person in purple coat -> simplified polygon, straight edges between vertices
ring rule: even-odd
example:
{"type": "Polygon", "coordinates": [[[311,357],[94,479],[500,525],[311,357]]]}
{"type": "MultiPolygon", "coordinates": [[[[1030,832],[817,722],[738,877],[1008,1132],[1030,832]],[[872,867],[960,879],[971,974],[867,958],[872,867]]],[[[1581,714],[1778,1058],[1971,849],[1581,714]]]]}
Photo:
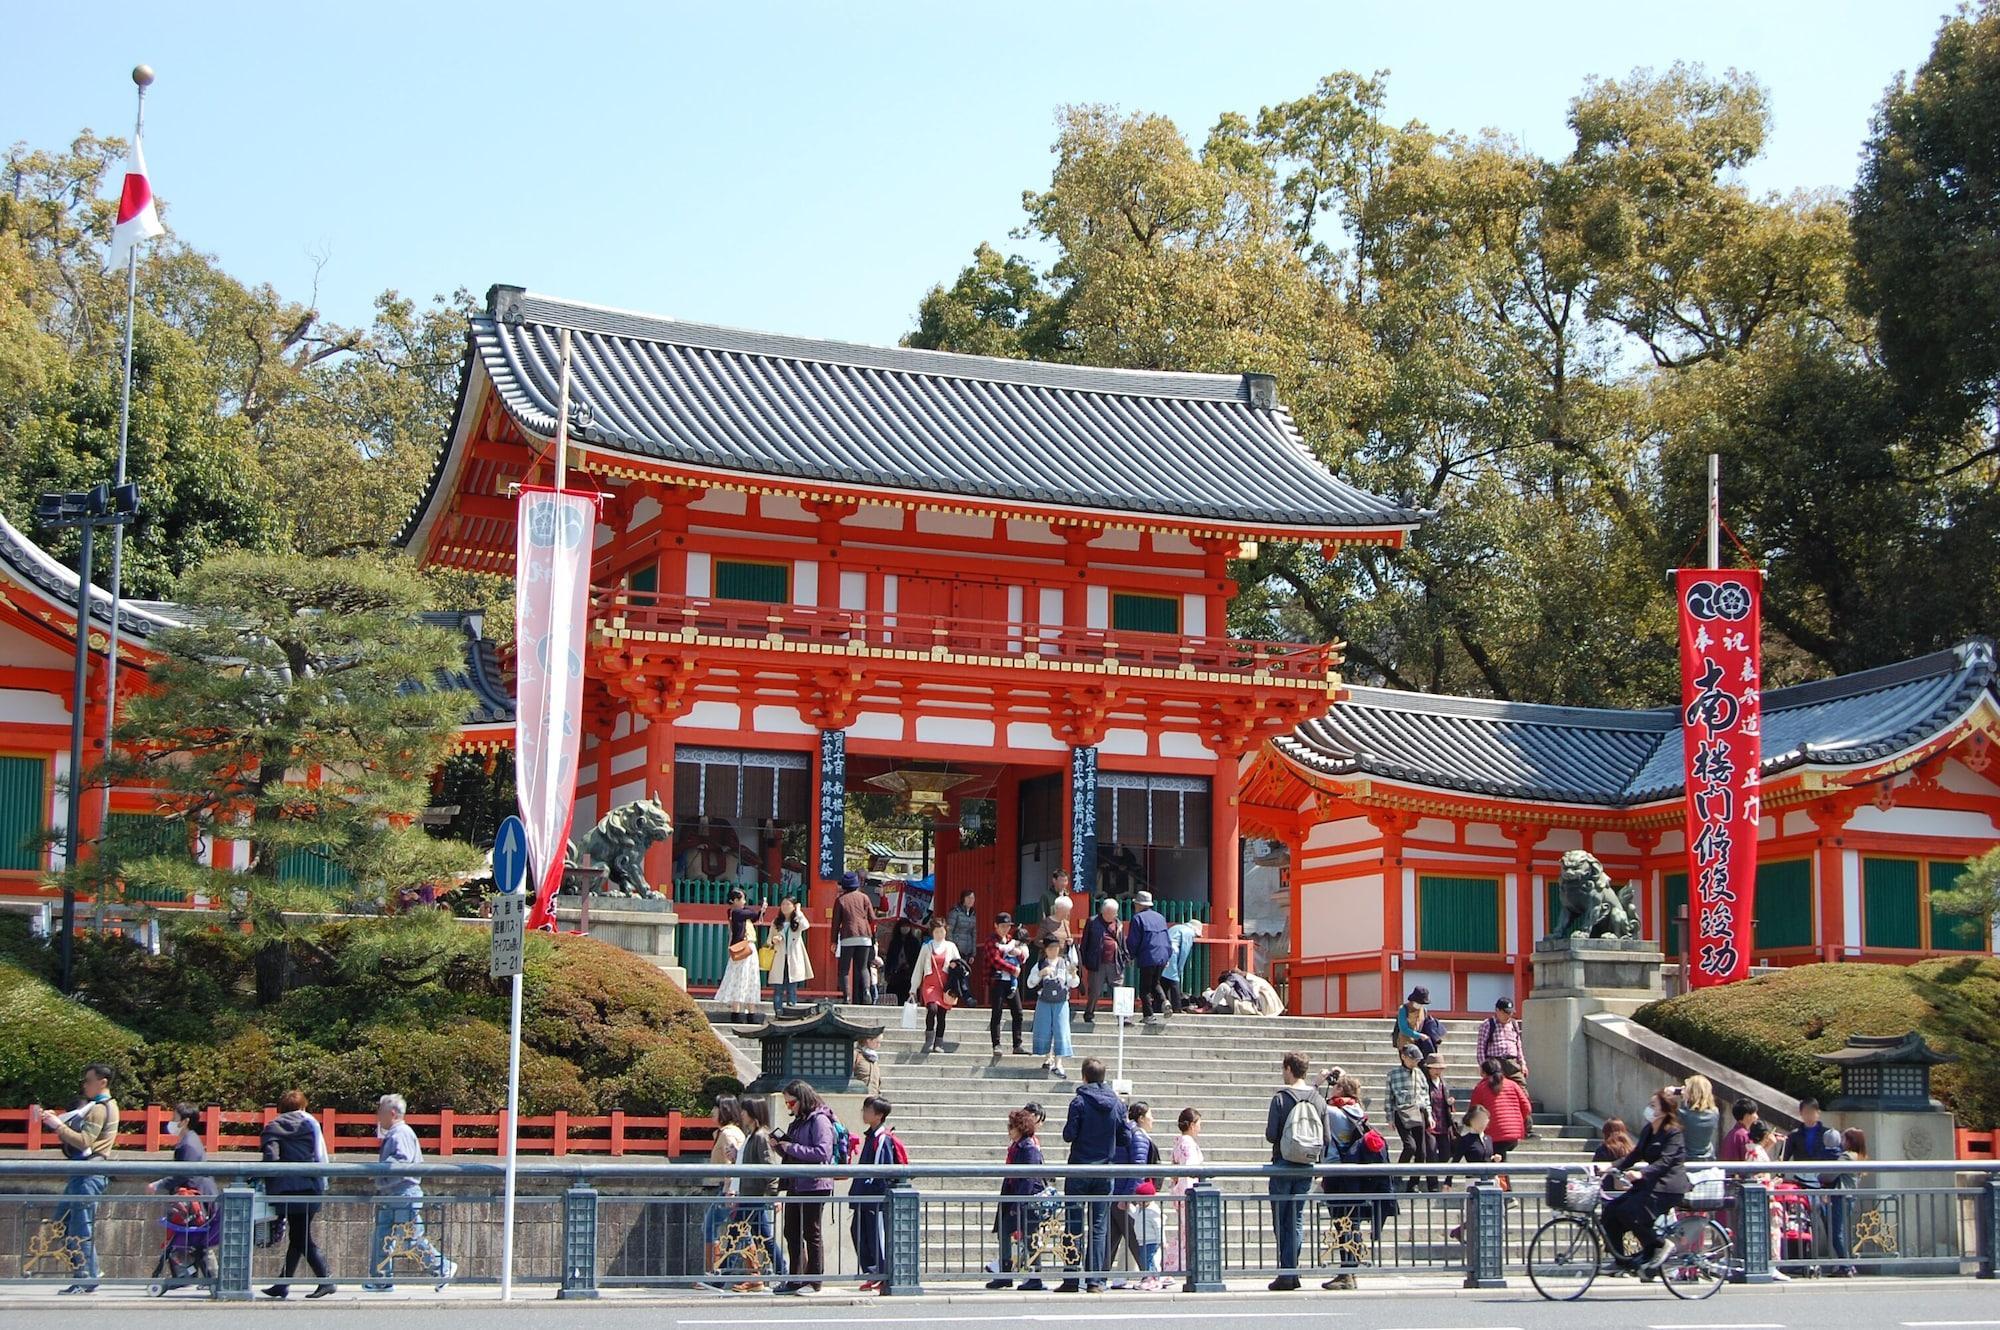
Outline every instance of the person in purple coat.
{"type": "MultiPolygon", "coordinates": [[[[784,1236],[792,1282],[780,1290],[800,1294],[819,1294],[824,1266],[823,1237],[823,1208],[833,1191],[832,1179],[818,1176],[786,1177],[783,1187],[790,1198],[784,1206],[784,1236]]],[[[781,1092],[792,1121],[783,1132],[772,1135],[782,1161],[803,1164],[826,1164],[834,1161],[836,1135],[832,1111],[806,1081],[795,1078],[781,1092]]]]}

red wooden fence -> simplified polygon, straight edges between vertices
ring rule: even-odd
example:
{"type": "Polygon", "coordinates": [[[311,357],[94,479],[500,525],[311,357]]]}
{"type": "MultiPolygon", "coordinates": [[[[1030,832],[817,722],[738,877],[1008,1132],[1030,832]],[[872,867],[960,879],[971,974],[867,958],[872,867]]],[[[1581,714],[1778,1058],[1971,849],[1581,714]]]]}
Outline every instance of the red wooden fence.
{"type": "Polygon", "coordinates": [[[1994,1161],[2000,1158],[2000,1131],[1978,1131],[1958,1129],[1956,1133],[1956,1157],[1962,1160],[1983,1161],[1994,1161]]]}
{"type": "MultiPolygon", "coordinates": [[[[576,1115],[560,1109],[549,1116],[520,1118],[519,1153],[543,1155],[600,1154],[613,1156],[654,1155],[669,1158],[708,1151],[716,1131],[712,1124],[689,1120],[677,1111],[663,1116],[634,1116],[618,1110],[602,1116],[576,1115]]],[[[501,1154],[503,1114],[460,1114],[448,1109],[430,1113],[411,1113],[405,1118],[429,1156],[501,1154]]],[[[210,1105],[202,1120],[201,1138],[209,1152],[258,1152],[262,1126],[279,1114],[273,1106],[251,1111],[229,1111],[210,1105]]],[[[330,1154],[377,1153],[373,1113],[326,1109],[316,1112],[330,1154]]],[[[167,1149],[165,1129],[172,1119],[171,1109],[157,1105],[122,1111],[118,1147],[127,1150],[155,1152],[167,1149]]],[[[0,1149],[43,1149],[57,1146],[55,1134],[42,1127],[39,1106],[25,1109],[0,1108],[0,1149]]]]}

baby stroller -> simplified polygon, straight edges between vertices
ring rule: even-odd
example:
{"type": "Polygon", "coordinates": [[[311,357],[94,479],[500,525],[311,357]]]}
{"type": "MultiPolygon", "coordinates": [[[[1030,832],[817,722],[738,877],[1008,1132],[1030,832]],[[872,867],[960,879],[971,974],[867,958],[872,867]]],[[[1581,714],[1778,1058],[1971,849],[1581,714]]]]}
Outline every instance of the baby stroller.
{"type": "Polygon", "coordinates": [[[162,1296],[171,1289],[194,1283],[212,1283],[216,1276],[210,1261],[210,1252],[217,1243],[222,1208],[213,1199],[191,1189],[180,1188],[160,1220],[167,1233],[148,1288],[151,1296],[162,1296]]]}

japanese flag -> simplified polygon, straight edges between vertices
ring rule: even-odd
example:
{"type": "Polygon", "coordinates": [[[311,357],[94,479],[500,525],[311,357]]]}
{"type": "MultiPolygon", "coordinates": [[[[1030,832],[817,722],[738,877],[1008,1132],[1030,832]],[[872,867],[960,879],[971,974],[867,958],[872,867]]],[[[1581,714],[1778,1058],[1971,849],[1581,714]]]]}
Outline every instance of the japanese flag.
{"type": "Polygon", "coordinates": [[[165,234],[157,214],[140,143],[134,139],[130,168],[125,175],[107,263],[112,270],[125,266],[132,251],[140,242],[165,234]]]}

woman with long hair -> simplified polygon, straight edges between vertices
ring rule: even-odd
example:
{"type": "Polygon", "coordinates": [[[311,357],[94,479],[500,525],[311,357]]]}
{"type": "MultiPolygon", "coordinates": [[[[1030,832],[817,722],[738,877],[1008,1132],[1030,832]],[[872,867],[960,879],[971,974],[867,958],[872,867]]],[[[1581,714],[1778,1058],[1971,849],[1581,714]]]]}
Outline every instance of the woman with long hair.
{"type": "Polygon", "coordinates": [[[729,935],[728,966],[715,994],[715,1002],[727,1008],[731,1023],[751,1022],[760,998],[761,986],[756,930],[762,910],[748,905],[746,893],[738,886],[732,889],[727,898],[729,935]]]}
{"type": "Polygon", "coordinates": [[[1614,1166],[1629,1179],[1631,1187],[1606,1205],[1601,1218],[1612,1255],[1622,1266],[1649,1274],[1658,1270],[1670,1253],[1669,1245],[1653,1231],[1654,1221],[1687,1194],[1689,1183],[1684,1165],[1687,1155],[1685,1136],[1679,1118],[1678,1097],[1661,1088],[1653,1094],[1645,1126],[1632,1149],[1614,1166]],[[1644,1253],[1636,1265],[1625,1253],[1626,1236],[1636,1238],[1644,1253]]]}
{"type": "Polygon", "coordinates": [[[952,967],[964,961],[959,948],[949,937],[949,926],[945,917],[933,917],[930,938],[919,951],[914,969],[917,1000],[926,1008],[926,1036],[922,1051],[925,1055],[942,1049],[948,1012],[959,1001],[952,984],[952,967]]]}
{"type": "Polygon", "coordinates": [[[798,1005],[800,985],[814,976],[805,938],[810,925],[807,915],[794,897],[786,896],[780,899],[771,929],[772,963],[769,977],[773,990],[772,1000],[774,1013],[781,1015],[786,1008],[798,1005]]]}
{"type": "MultiPolygon", "coordinates": [[[[774,1197],[778,1186],[776,1178],[745,1178],[740,1185],[739,1201],[733,1220],[746,1222],[753,1244],[749,1274],[753,1277],[732,1287],[735,1292],[764,1292],[766,1283],[754,1277],[768,1269],[776,1279],[783,1280],[788,1272],[784,1250],[778,1241],[773,1220],[774,1197]]],[[[768,1105],[760,1095],[746,1095],[736,1100],[737,1123],[745,1140],[739,1157],[745,1166],[775,1164],[777,1155],[770,1134],[768,1105]]]]}
{"type": "MultiPolygon", "coordinates": [[[[800,1294],[820,1293],[824,1269],[823,1210],[833,1191],[832,1179],[821,1176],[787,1176],[783,1186],[789,1198],[784,1207],[783,1225],[791,1282],[785,1291],[800,1294]]],[[[772,1137],[779,1156],[784,1162],[809,1165],[835,1162],[834,1151],[836,1137],[832,1112],[813,1088],[802,1079],[795,1079],[782,1088],[783,1100],[792,1120],[784,1130],[772,1137]]]]}
{"type": "Polygon", "coordinates": [[[1592,1163],[1614,1163],[1623,1158],[1632,1151],[1635,1142],[1625,1122],[1619,1118],[1613,1117],[1605,1119],[1600,1128],[1600,1143],[1592,1157],[1592,1163]]]}
{"type": "Polygon", "coordinates": [[[1683,1086],[1679,1106],[1679,1115],[1687,1142],[1689,1160],[1712,1160],[1716,1157],[1719,1111],[1711,1083],[1706,1077],[1697,1074],[1688,1076],[1683,1086]]]}
{"type": "MultiPolygon", "coordinates": [[[[1029,1271],[1021,1265],[1034,1235],[1029,1231],[1037,1219],[1022,1199],[1042,1193],[1046,1180],[1032,1177],[1010,1177],[1001,1182],[1001,1200],[993,1227],[1000,1243],[996,1278],[985,1285],[989,1290],[1011,1287],[1015,1271],[1031,1275],[1021,1286],[1023,1291],[1038,1291],[1046,1287],[1036,1271],[1029,1271]]],[[[1026,1107],[1010,1111],[1008,1118],[1009,1145],[1004,1162],[1011,1166],[1040,1166],[1044,1160],[1037,1134],[1042,1120],[1036,1112],[1026,1107]]]]}

